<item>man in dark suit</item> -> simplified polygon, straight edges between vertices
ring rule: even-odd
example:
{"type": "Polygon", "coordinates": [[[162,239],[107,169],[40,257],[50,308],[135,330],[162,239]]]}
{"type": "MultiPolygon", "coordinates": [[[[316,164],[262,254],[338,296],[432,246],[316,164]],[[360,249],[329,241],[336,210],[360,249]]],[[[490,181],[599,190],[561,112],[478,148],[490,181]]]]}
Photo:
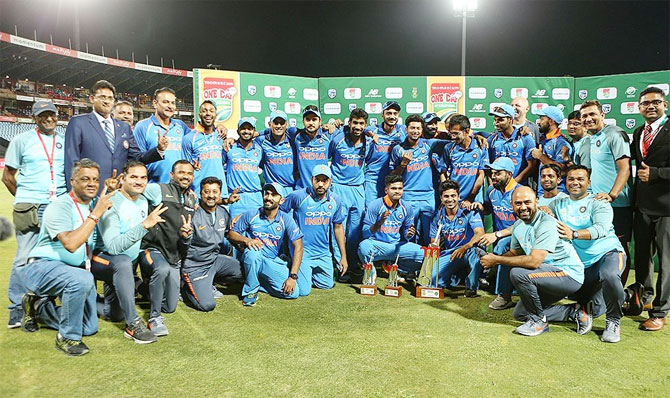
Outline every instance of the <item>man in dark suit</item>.
{"type": "Polygon", "coordinates": [[[138,160],[146,164],[162,160],[164,152],[169,142],[167,138],[159,139],[158,146],[144,153],[140,152],[130,127],[127,123],[112,118],[111,114],[115,101],[115,87],[107,81],[101,80],[94,84],[91,90],[90,100],[93,106],[93,112],[73,117],[68,124],[65,135],[65,171],[69,189],[70,170],[75,162],[87,157],[100,165],[100,180],[104,181],[113,175],[113,170],[121,170],[128,159],[138,160]]]}
{"type": "Polygon", "coordinates": [[[634,224],[635,248],[635,275],[636,283],[629,288],[629,314],[638,316],[644,308],[649,310],[649,318],[640,325],[640,329],[647,331],[661,330],[665,324],[667,314],[670,309],[670,133],[668,119],[666,112],[668,105],[665,93],[657,87],[649,87],[641,92],[639,99],[639,109],[646,122],[635,131],[631,151],[637,166],[634,224]],[[653,283],[654,267],[652,259],[655,251],[659,260],[659,271],[655,291],[653,283]]]}

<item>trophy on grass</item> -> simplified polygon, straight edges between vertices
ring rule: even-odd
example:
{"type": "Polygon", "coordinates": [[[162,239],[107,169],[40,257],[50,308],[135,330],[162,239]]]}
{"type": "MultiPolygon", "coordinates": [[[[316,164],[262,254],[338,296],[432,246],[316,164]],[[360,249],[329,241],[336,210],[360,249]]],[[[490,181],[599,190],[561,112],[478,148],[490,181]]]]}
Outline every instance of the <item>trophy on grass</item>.
{"type": "Polygon", "coordinates": [[[365,295],[374,296],[377,292],[375,271],[373,262],[374,252],[370,257],[369,261],[363,265],[363,277],[362,284],[360,288],[360,294],[365,295]]]}
{"type": "Polygon", "coordinates": [[[416,298],[423,298],[440,299],[444,298],[444,290],[438,287],[438,277],[440,252],[439,245],[439,239],[442,226],[440,225],[437,231],[435,243],[427,247],[422,247],[424,254],[424,258],[420,272],[420,273],[417,279],[416,294],[416,298]]]}
{"type": "Polygon", "coordinates": [[[384,289],[384,296],[399,298],[402,293],[402,287],[398,287],[398,264],[399,254],[393,264],[385,264],[384,268],[388,275],[388,281],[386,286],[384,289]]]}

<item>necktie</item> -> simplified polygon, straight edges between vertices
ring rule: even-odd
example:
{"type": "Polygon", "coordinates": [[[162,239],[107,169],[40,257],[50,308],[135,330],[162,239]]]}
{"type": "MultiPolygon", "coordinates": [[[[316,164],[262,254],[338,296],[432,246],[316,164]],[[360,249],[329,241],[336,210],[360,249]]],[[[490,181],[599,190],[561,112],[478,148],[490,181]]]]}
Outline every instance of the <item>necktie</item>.
{"type": "Polygon", "coordinates": [[[106,137],[108,141],[109,146],[112,152],[114,152],[115,143],[115,139],[114,134],[110,125],[110,121],[106,120],[103,120],[103,121],[105,128],[104,127],[106,137]]]}
{"type": "Polygon", "coordinates": [[[644,129],[644,131],[642,143],[642,156],[646,158],[648,149],[654,137],[652,134],[652,130],[651,125],[646,125],[644,129]]]}

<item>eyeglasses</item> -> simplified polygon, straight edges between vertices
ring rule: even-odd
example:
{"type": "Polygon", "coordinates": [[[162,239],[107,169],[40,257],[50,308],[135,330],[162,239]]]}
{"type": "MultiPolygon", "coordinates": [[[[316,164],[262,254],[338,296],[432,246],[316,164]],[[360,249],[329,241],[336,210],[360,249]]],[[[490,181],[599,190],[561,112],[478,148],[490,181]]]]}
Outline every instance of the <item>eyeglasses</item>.
{"type": "Polygon", "coordinates": [[[112,96],[97,95],[93,97],[95,98],[102,101],[113,101],[116,99],[112,96]]]}
{"type": "Polygon", "coordinates": [[[657,100],[648,101],[644,101],[639,103],[639,107],[647,108],[648,107],[653,104],[656,108],[665,102],[664,100],[656,99],[657,100]]]}
{"type": "Polygon", "coordinates": [[[281,119],[278,120],[276,119],[272,121],[273,124],[282,125],[286,124],[286,121],[281,119]]]}

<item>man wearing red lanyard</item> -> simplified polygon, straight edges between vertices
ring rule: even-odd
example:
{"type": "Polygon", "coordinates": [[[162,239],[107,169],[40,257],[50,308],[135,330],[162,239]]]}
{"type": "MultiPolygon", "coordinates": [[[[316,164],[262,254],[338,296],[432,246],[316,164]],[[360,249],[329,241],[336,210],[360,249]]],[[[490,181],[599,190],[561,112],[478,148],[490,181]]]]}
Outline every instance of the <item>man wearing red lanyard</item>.
{"type": "Polygon", "coordinates": [[[112,205],[110,198],[116,191],[106,193],[105,187],[92,210],[91,206],[99,187],[99,166],[94,162],[85,158],[73,165],[71,182],[72,190],[66,195],[62,195],[54,200],[45,210],[37,244],[30,254],[23,271],[25,287],[34,294],[25,294],[22,299],[24,315],[21,328],[28,332],[37,332],[39,322],[50,328],[57,329],[56,348],[71,356],[85,355],[89,350],[82,340],[82,336],[94,334],[98,327],[95,283],[90,270],[90,262],[94,241],[93,232],[99,219],[112,205]],[[52,299],[47,297],[59,296],[63,307],[58,307],[52,299]]]}
{"type": "Polygon", "coordinates": [[[37,101],[33,106],[33,117],[37,127],[20,134],[11,140],[5,159],[6,164],[2,179],[9,192],[15,197],[13,216],[16,231],[17,249],[9,279],[8,294],[10,302],[8,328],[20,328],[23,315],[21,307],[21,297],[26,291],[19,270],[27,261],[28,254],[36,244],[42,215],[47,205],[59,195],[65,193],[64,156],[64,138],[55,133],[58,111],[54,104],[49,101],[37,101]]]}

